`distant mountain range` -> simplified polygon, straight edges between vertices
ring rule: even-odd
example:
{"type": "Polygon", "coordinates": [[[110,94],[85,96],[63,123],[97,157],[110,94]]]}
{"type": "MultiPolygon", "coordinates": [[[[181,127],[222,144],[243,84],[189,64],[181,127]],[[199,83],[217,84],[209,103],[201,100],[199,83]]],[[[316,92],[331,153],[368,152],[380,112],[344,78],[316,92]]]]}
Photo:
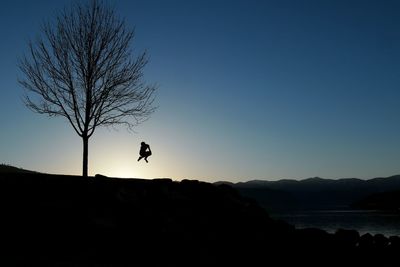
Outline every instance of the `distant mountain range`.
{"type": "Polygon", "coordinates": [[[337,209],[345,209],[354,208],[356,203],[361,203],[363,199],[375,194],[393,191],[400,190],[400,175],[396,175],[390,177],[365,180],[354,178],[346,178],[335,180],[316,177],[302,180],[286,180],[272,181],[254,180],[246,182],[233,183],[225,182],[217,182],[217,184],[228,184],[235,188],[244,196],[255,199],[259,204],[271,212],[277,212],[291,210],[313,210],[320,209],[324,210],[337,209]]]}

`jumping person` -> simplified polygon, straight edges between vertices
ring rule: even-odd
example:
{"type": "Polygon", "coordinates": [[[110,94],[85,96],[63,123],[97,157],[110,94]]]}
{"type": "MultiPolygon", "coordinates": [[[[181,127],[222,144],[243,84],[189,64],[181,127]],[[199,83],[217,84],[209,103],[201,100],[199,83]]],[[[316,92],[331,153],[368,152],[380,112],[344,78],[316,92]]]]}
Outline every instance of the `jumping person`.
{"type": "Polygon", "coordinates": [[[137,161],[140,161],[143,157],[147,163],[148,163],[148,162],[147,158],[152,155],[152,153],[150,149],[150,146],[144,142],[141,142],[140,152],[139,150],[139,152],[140,156],[137,161]]]}

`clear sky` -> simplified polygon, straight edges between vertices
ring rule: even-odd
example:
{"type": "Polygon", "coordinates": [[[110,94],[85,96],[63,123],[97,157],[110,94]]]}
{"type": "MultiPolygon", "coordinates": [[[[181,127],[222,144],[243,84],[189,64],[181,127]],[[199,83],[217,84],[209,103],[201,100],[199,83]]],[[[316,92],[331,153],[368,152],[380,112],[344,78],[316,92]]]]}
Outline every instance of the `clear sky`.
{"type": "MultiPolygon", "coordinates": [[[[146,178],[167,177],[177,180],[187,178],[208,181],[226,180],[234,182],[255,179],[300,179],[317,176],[328,178],[356,177],[365,179],[400,174],[400,1],[309,0],[275,1],[242,0],[238,1],[213,0],[185,1],[149,0],[143,1],[113,0],[117,14],[125,18],[129,27],[136,26],[135,50],[140,51],[147,50],[152,58],[145,69],[145,80],[159,85],[156,102],[159,107],[150,119],[136,128],[136,133],[131,133],[122,128],[97,130],[89,143],[89,173],[123,177],[141,177],[146,178]],[[153,152],[148,164],[136,161],[141,140],[149,143],[153,152]]],[[[82,142],[64,118],[51,118],[30,112],[21,101],[23,91],[16,79],[21,75],[17,66],[18,59],[27,49],[27,41],[40,34],[40,24],[73,1],[67,0],[37,0],[33,1],[3,0],[0,4],[0,91],[0,162],[38,171],[63,174],[82,174],[82,142]]]]}

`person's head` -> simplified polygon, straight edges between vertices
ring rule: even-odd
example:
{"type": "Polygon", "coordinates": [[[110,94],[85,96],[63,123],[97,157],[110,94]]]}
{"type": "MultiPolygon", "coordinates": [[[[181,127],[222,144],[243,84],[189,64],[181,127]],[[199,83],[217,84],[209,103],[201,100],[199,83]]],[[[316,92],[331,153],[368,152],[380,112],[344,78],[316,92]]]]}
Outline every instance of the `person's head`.
{"type": "Polygon", "coordinates": [[[141,146],[144,146],[145,144],[146,143],[142,141],[141,144],[141,146]]]}

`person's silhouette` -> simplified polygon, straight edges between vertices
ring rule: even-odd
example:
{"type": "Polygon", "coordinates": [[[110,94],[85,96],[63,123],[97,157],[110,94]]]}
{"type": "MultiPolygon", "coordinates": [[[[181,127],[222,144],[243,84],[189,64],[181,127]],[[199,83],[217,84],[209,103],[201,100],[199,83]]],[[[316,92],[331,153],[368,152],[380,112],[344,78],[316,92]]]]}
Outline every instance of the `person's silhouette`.
{"type": "Polygon", "coordinates": [[[150,146],[144,142],[141,142],[140,152],[139,150],[139,152],[140,156],[137,161],[140,161],[143,157],[147,163],[148,163],[148,162],[147,158],[152,155],[152,153],[150,149],[150,146]]]}

